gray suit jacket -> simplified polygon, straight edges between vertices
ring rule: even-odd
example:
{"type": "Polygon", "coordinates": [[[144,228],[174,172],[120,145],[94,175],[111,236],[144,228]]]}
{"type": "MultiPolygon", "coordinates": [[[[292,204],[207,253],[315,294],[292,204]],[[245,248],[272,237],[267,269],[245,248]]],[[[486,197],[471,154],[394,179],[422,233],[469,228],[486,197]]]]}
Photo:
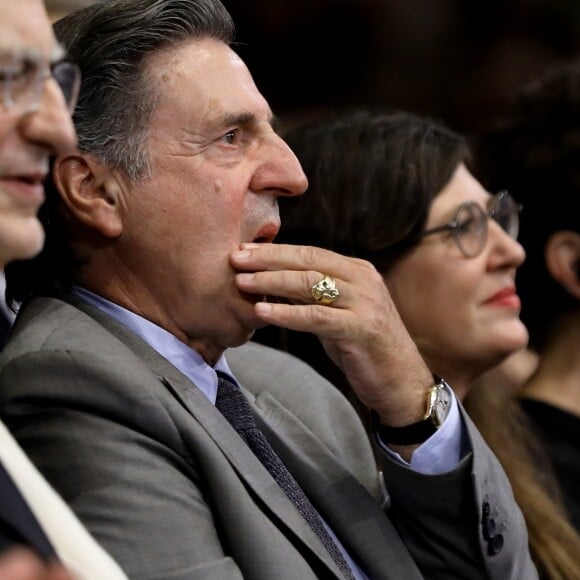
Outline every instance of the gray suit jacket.
{"type": "MultiPolygon", "coordinates": [[[[21,311],[11,340],[0,358],[0,403],[5,419],[24,448],[93,533],[133,578],[169,580],[246,578],[250,580],[340,578],[340,573],[320,542],[271,477],[223,417],[183,374],[127,329],[96,310],[73,300],[35,299],[21,311]]],[[[381,456],[382,469],[390,497],[388,510],[381,509],[381,491],[371,446],[353,409],[333,387],[296,358],[251,343],[227,354],[228,361],[255,409],[264,432],[315,505],[372,579],[460,578],[529,579],[537,577],[528,553],[526,530],[505,475],[467,418],[466,426],[473,450],[453,473],[437,476],[422,476],[381,456]],[[502,539],[490,552],[489,518],[502,539]]]]}

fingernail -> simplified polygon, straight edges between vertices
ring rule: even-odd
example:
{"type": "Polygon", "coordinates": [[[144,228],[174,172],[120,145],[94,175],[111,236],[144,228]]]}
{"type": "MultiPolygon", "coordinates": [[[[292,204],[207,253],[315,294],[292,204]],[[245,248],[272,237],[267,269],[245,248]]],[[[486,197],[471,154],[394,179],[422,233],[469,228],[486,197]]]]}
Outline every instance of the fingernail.
{"type": "Polygon", "coordinates": [[[258,302],[260,303],[256,303],[255,308],[257,313],[260,314],[267,315],[271,313],[272,311],[272,305],[268,303],[264,302],[258,302]]]}
{"type": "Polygon", "coordinates": [[[240,250],[232,252],[232,256],[235,260],[240,261],[245,261],[249,260],[251,254],[251,250],[240,250]]]}
{"type": "Polygon", "coordinates": [[[236,275],[236,278],[239,283],[251,283],[254,278],[254,274],[252,273],[241,273],[236,275]]]}
{"type": "Polygon", "coordinates": [[[257,248],[260,247],[260,244],[254,243],[242,243],[241,246],[242,248],[247,249],[257,248]]]}

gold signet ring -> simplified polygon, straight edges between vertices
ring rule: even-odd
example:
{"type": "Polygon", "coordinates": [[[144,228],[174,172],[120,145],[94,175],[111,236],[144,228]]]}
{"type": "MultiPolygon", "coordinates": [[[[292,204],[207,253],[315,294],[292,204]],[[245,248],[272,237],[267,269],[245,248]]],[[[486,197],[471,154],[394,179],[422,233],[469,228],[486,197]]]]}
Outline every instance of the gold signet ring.
{"type": "Polygon", "coordinates": [[[326,274],[322,279],[311,287],[311,293],[316,304],[325,305],[330,305],[337,299],[340,294],[336,286],[335,280],[326,274]]]}

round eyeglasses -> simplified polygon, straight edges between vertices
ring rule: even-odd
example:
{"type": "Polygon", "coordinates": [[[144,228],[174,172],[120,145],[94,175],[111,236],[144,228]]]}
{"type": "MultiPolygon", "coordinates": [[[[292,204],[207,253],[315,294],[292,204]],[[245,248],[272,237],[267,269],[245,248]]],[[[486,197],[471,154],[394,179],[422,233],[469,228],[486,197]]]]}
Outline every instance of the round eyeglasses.
{"type": "Polygon", "coordinates": [[[55,80],[62,92],[68,110],[72,113],[77,102],[80,85],[80,70],[76,64],[65,61],[60,61],[53,63],[48,66],[30,57],[21,58],[3,55],[0,59],[0,92],[5,109],[16,107],[24,112],[31,112],[37,110],[42,98],[45,81],[51,77],[55,80]]]}
{"type": "Polygon", "coordinates": [[[494,219],[507,234],[516,240],[519,232],[519,214],[522,208],[507,191],[501,191],[495,195],[492,204],[486,212],[478,203],[471,201],[460,205],[452,221],[444,225],[420,233],[419,239],[441,232],[449,232],[463,255],[470,258],[478,256],[483,250],[487,241],[488,229],[488,218],[494,219]]]}

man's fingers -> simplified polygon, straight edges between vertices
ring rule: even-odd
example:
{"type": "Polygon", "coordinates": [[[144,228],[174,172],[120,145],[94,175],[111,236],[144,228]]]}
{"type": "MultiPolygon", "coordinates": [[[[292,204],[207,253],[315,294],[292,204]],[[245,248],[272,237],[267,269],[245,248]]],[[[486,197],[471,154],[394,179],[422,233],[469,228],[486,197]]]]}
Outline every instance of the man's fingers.
{"type": "Polygon", "coordinates": [[[255,305],[256,315],[265,322],[300,332],[307,332],[316,334],[320,337],[331,338],[339,338],[334,336],[338,333],[342,334],[351,326],[345,322],[344,317],[349,316],[346,311],[320,305],[292,305],[280,303],[260,302],[255,305]],[[339,324],[338,317],[343,317],[339,324]]]}
{"type": "Polygon", "coordinates": [[[315,247],[279,244],[243,244],[242,249],[231,254],[231,261],[233,266],[241,271],[284,270],[321,272],[334,277],[340,276],[344,277],[345,272],[353,270],[360,261],[337,254],[331,251],[315,247]]]}
{"type": "MultiPolygon", "coordinates": [[[[307,304],[315,304],[315,299],[312,288],[325,279],[325,275],[315,271],[285,271],[267,271],[237,274],[236,279],[237,286],[242,292],[283,298],[294,303],[307,304]]],[[[343,308],[347,306],[348,284],[342,280],[331,279],[331,287],[337,291],[336,296],[332,302],[333,307],[343,308]]],[[[323,284],[328,284],[327,279],[323,284]]]]}

